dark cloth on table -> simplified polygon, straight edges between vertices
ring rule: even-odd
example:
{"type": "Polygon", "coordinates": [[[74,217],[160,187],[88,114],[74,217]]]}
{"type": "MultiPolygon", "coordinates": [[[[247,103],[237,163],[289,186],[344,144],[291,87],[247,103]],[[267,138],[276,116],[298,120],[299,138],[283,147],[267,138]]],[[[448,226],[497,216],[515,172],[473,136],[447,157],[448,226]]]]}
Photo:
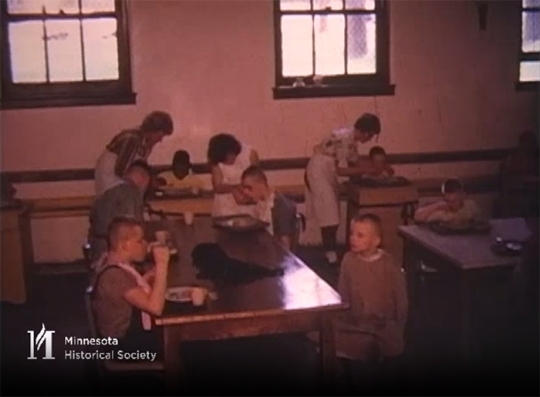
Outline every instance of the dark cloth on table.
{"type": "Polygon", "coordinates": [[[231,258],[226,253],[218,244],[212,243],[202,243],[194,247],[192,254],[193,265],[199,270],[197,277],[200,279],[210,279],[239,284],[251,282],[261,278],[279,276],[283,275],[283,269],[270,269],[250,263],[231,258]]]}

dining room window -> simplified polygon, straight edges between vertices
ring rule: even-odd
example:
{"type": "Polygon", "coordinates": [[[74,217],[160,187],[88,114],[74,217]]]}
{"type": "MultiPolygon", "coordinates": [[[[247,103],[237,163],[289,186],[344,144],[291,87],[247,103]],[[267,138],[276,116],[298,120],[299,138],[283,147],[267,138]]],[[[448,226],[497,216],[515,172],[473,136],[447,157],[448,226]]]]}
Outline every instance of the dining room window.
{"type": "Polygon", "coordinates": [[[521,5],[521,45],[519,61],[519,77],[518,88],[531,88],[536,90],[540,81],[540,32],[539,28],[540,8],[540,0],[522,0],[521,5]]]}
{"type": "Polygon", "coordinates": [[[28,108],[135,103],[135,95],[132,91],[126,4],[124,0],[2,0],[1,4],[2,52],[2,89],[1,102],[2,108],[28,108]]]}
{"type": "Polygon", "coordinates": [[[276,79],[274,90],[274,98],[296,98],[309,97],[393,95],[394,87],[390,82],[389,57],[389,20],[388,2],[384,0],[274,0],[275,49],[276,79]]]}

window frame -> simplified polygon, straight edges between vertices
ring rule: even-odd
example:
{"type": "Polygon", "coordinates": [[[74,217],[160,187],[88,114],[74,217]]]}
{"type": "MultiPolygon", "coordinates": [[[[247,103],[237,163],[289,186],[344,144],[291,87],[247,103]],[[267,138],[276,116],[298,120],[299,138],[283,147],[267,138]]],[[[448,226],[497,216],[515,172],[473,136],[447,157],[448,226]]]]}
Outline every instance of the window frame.
{"type": "MultiPolygon", "coordinates": [[[[131,62],[128,19],[127,14],[127,2],[123,0],[115,0],[115,11],[117,23],[118,63],[119,76],[118,80],[104,81],[71,82],[53,83],[13,83],[11,76],[11,63],[9,49],[8,25],[10,21],[43,18],[59,20],[76,18],[81,14],[54,14],[45,16],[38,14],[8,15],[7,6],[7,1],[1,1],[0,10],[2,41],[2,49],[1,81],[2,87],[0,105],[1,109],[18,109],[81,106],[104,105],[135,104],[136,96],[132,89],[131,62]]],[[[91,19],[106,16],[111,17],[111,12],[102,14],[98,13],[89,14],[85,19],[91,19]]]]}
{"type": "Polygon", "coordinates": [[[274,12],[275,78],[275,85],[273,89],[274,99],[333,97],[358,96],[378,96],[395,94],[395,85],[390,82],[390,37],[389,14],[389,0],[375,0],[375,10],[349,10],[344,8],[339,10],[316,10],[280,11],[280,0],[273,0],[274,12]],[[313,19],[317,15],[352,15],[366,14],[375,14],[377,19],[376,30],[376,73],[370,74],[324,76],[324,86],[314,86],[307,75],[298,77],[304,77],[305,87],[292,87],[296,77],[284,77],[282,73],[282,57],[281,46],[282,42],[281,25],[281,15],[312,15],[313,19]]]}
{"type": "Polygon", "coordinates": [[[515,85],[517,91],[537,91],[540,87],[540,81],[520,81],[520,73],[521,63],[524,61],[540,61],[540,52],[523,52],[523,14],[526,12],[536,13],[540,18],[540,7],[524,7],[524,1],[522,0],[520,3],[519,13],[520,21],[519,28],[520,40],[519,39],[520,46],[518,60],[518,72],[517,81],[515,85]]]}

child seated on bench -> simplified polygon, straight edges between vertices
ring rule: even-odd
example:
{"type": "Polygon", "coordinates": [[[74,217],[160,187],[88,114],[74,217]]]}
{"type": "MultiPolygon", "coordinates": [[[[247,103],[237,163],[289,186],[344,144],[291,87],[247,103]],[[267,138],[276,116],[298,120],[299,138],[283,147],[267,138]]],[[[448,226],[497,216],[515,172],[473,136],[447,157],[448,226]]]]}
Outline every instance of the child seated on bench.
{"type": "Polygon", "coordinates": [[[153,245],[152,250],[155,267],[141,276],[134,266],[134,262],[143,262],[147,254],[148,245],[144,237],[143,224],[135,219],[127,217],[117,217],[112,220],[108,228],[108,242],[109,248],[106,257],[96,270],[93,286],[92,303],[95,315],[97,331],[100,337],[118,338],[118,346],[111,346],[115,351],[122,350],[126,352],[148,351],[156,354],[162,352],[162,344],[160,336],[152,326],[151,315],[156,316],[161,314],[164,307],[167,282],[169,255],[169,248],[153,245]]]}
{"type": "Polygon", "coordinates": [[[462,183],[457,179],[447,179],[442,185],[441,189],[442,195],[441,199],[433,203],[420,207],[415,214],[415,220],[419,222],[435,222],[440,221],[444,222],[457,221],[467,221],[477,219],[481,216],[479,207],[474,200],[467,198],[462,183]]]}
{"type": "Polygon", "coordinates": [[[174,155],[171,170],[163,172],[158,175],[157,182],[158,187],[166,187],[180,189],[190,189],[199,191],[204,189],[204,182],[193,173],[189,153],[184,150],[179,150],[174,155]]]}
{"type": "Polygon", "coordinates": [[[256,202],[255,216],[262,221],[269,223],[268,231],[278,239],[287,249],[291,249],[297,226],[296,221],[296,207],[294,203],[268,185],[267,179],[263,170],[256,166],[249,166],[243,173],[241,179],[241,185],[245,194],[256,202]]]}

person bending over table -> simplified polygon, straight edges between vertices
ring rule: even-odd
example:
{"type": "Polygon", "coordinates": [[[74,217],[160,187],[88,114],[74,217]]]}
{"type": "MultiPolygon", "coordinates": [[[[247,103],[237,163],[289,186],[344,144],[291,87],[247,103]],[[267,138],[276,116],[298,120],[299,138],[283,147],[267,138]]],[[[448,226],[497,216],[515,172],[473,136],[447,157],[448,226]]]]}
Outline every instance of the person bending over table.
{"type": "Polygon", "coordinates": [[[357,119],[354,126],[334,131],[315,146],[313,154],[308,162],[305,175],[306,214],[308,218],[314,216],[321,231],[322,242],[328,264],[338,264],[337,249],[337,232],[340,222],[339,183],[338,176],[349,176],[360,175],[367,172],[371,169],[371,162],[359,162],[359,156],[356,143],[366,143],[380,134],[381,127],[379,118],[375,115],[367,113],[357,119]]]}
{"type": "Polygon", "coordinates": [[[241,143],[231,134],[222,133],[212,137],[209,142],[207,156],[211,166],[212,171],[212,184],[214,192],[214,198],[212,216],[227,216],[241,214],[252,214],[254,210],[253,202],[244,193],[241,188],[240,183],[242,172],[250,166],[258,164],[259,160],[257,152],[249,146],[241,143]]]}
{"type": "Polygon", "coordinates": [[[96,271],[96,275],[93,285],[92,306],[95,313],[97,329],[100,337],[106,337],[117,338],[119,343],[114,349],[128,352],[147,351],[161,356],[162,350],[162,343],[161,336],[152,325],[152,316],[160,316],[164,308],[169,259],[169,249],[155,244],[150,248],[156,265],[142,276],[134,267],[134,263],[144,261],[148,251],[148,245],[144,237],[143,223],[133,218],[123,216],[114,218],[109,225],[107,234],[109,249],[105,260],[96,271]]]}
{"type": "Polygon", "coordinates": [[[91,207],[90,212],[90,226],[88,236],[88,241],[90,245],[90,260],[94,268],[107,250],[107,229],[109,224],[114,217],[124,215],[131,216],[140,221],[143,221],[144,209],[144,195],[150,184],[152,172],[147,163],[141,160],[138,160],[130,164],[124,177],[119,184],[108,190],[102,195],[96,198],[91,207]]]}
{"type": "Polygon", "coordinates": [[[242,187],[246,195],[256,202],[255,217],[269,224],[268,228],[268,232],[276,237],[285,248],[291,249],[293,239],[296,233],[296,205],[282,194],[274,190],[268,183],[267,177],[262,169],[256,166],[251,166],[243,172],[241,180],[242,187]]]}
{"type": "Polygon", "coordinates": [[[96,196],[102,195],[105,191],[121,183],[125,173],[131,163],[136,160],[147,160],[153,149],[156,144],[162,141],[163,138],[172,134],[173,130],[173,122],[169,114],[161,111],[154,111],[145,117],[142,123],[139,127],[122,131],[112,139],[98,159],[95,170],[95,184],[96,196]]]}

